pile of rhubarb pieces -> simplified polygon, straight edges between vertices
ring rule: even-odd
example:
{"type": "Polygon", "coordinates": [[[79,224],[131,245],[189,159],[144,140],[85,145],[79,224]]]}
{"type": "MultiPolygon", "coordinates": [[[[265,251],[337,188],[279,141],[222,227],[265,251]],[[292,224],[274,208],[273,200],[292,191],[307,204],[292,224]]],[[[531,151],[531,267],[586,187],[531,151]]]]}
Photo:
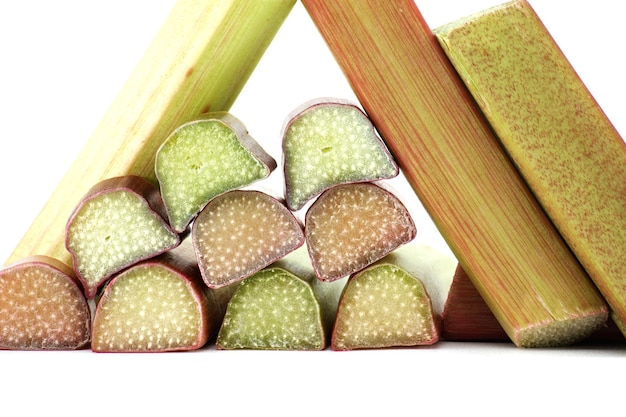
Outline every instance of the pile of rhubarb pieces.
{"type": "MultiPolygon", "coordinates": [[[[286,115],[281,134],[282,152],[278,163],[227,109],[246,79],[231,74],[248,74],[296,1],[240,8],[241,0],[222,2],[223,14],[213,14],[210,25],[237,20],[238,24],[207,31],[180,21],[190,10],[181,0],[78,159],[100,162],[86,173],[84,164],[73,165],[0,274],[0,349],[61,350],[89,348],[96,352],[156,352],[196,350],[213,344],[219,349],[352,350],[432,345],[441,340],[511,342],[520,347],[566,346],[581,343],[623,343],[626,326],[626,145],[575,73],[528,2],[515,0],[431,31],[412,0],[398,0],[383,8],[377,1],[301,0],[355,91],[358,104],[338,98],[314,98],[286,115]],[[455,258],[414,242],[417,230],[409,211],[388,181],[403,173],[453,251],[455,258]],[[266,179],[275,172],[282,177],[283,191],[265,189],[266,179]],[[170,44],[171,56],[163,56],[163,42],[170,44]],[[143,91],[137,92],[132,81],[142,80],[143,91]],[[167,36],[178,32],[179,45],[167,36]]],[[[199,22],[212,9],[210,1],[194,10],[199,22]]]]}

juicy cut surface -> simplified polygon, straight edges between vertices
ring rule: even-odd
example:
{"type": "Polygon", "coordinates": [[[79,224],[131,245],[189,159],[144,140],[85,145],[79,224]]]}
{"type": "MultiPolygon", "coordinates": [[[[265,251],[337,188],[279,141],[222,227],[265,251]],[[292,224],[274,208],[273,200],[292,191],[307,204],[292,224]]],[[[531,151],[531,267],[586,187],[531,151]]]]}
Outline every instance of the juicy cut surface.
{"type": "Polygon", "coordinates": [[[340,303],[333,333],[332,346],[334,350],[344,350],[364,348],[376,348],[398,346],[409,346],[435,343],[438,339],[438,333],[434,319],[430,300],[421,282],[400,268],[389,264],[382,264],[371,267],[356,275],[349,280],[340,303]]]}
{"type": "Polygon", "coordinates": [[[414,223],[405,207],[394,195],[379,187],[369,183],[360,183],[336,186],[322,194],[308,211],[305,226],[305,234],[310,255],[318,277],[323,280],[333,280],[346,276],[359,270],[380,259],[397,247],[413,239],[416,232],[414,223]]]}
{"type": "Polygon", "coordinates": [[[0,348],[10,349],[33,350],[51,349],[55,350],[80,348],[90,340],[90,312],[82,291],[76,283],[68,277],[54,269],[39,265],[11,269],[0,274],[0,348]]]}
{"type": "Polygon", "coordinates": [[[166,268],[152,265],[142,265],[130,269],[119,276],[107,286],[105,293],[98,305],[94,319],[94,325],[92,347],[93,351],[119,351],[123,352],[181,350],[199,347],[202,330],[202,306],[184,279],[166,268]]]}
{"type": "Polygon", "coordinates": [[[141,197],[130,191],[115,191],[94,197],[84,204],[68,226],[67,248],[73,253],[76,271],[89,289],[90,295],[94,295],[93,287],[112,274],[135,262],[155,255],[177,245],[180,239],[167,225],[162,218],[152,211],[141,197]]]}
{"type": "Polygon", "coordinates": [[[305,242],[302,228],[292,213],[279,201],[262,192],[238,190],[226,193],[213,199],[198,216],[193,225],[193,242],[204,280],[209,287],[220,287],[242,279],[261,269],[299,247],[305,242]]]}
{"type": "Polygon", "coordinates": [[[268,268],[257,273],[241,282],[229,303],[216,344],[222,349],[263,349],[286,350],[319,350],[325,348],[325,339],[319,303],[311,287],[307,282],[280,268],[268,268]]]}

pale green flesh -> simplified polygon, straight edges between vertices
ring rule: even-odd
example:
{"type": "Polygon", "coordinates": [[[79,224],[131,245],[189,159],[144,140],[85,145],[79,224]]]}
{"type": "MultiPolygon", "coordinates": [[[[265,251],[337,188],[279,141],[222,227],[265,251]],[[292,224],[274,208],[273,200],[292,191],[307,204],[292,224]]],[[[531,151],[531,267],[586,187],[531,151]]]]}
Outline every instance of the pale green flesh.
{"type": "Polygon", "coordinates": [[[285,177],[287,188],[287,202],[292,209],[299,209],[309,200],[325,189],[335,184],[395,177],[397,169],[382,144],[376,136],[370,121],[358,109],[348,106],[327,105],[315,107],[298,116],[290,125],[285,134],[284,143],[285,169],[285,177]]]}
{"type": "Polygon", "coordinates": [[[229,303],[217,340],[217,345],[222,349],[313,350],[322,350],[325,344],[319,304],[309,284],[288,272],[278,268],[273,268],[261,271],[242,281],[229,303]]]}
{"type": "Polygon", "coordinates": [[[371,267],[356,275],[349,281],[339,307],[333,335],[333,349],[342,350],[430,344],[435,340],[433,315],[429,298],[421,282],[415,277],[398,267],[390,264],[383,264],[371,267]]]}
{"type": "Polygon", "coordinates": [[[162,196],[167,208],[171,226],[178,231],[183,231],[196,214],[214,197],[227,191],[248,185],[269,175],[269,169],[242,145],[235,131],[220,121],[210,120],[184,125],[171,135],[160,149],[156,158],[156,173],[159,180],[162,196]]]}
{"type": "Polygon", "coordinates": [[[195,347],[200,338],[201,324],[201,307],[190,289],[182,278],[168,269],[153,265],[131,268],[113,282],[110,291],[100,302],[94,320],[92,347],[94,351],[117,351],[122,352],[175,350],[195,347]]]}
{"type": "Polygon", "coordinates": [[[68,231],[68,248],[73,254],[77,270],[88,285],[96,285],[105,278],[134,262],[162,252],[178,243],[178,236],[169,229],[163,219],[153,212],[144,200],[133,192],[122,190],[99,195],[86,202],[73,219],[68,231]]]}

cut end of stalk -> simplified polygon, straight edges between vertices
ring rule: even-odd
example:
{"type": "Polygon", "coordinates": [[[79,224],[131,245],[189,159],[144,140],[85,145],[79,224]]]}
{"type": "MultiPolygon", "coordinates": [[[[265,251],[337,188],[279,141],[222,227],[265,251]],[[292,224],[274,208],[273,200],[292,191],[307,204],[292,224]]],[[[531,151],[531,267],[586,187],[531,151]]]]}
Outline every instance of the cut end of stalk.
{"type": "Polygon", "coordinates": [[[94,316],[92,350],[98,352],[156,352],[190,350],[201,348],[207,341],[208,335],[206,329],[207,314],[203,294],[178,272],[158,264],[147,263],[134,266],[116,277],[107,285],[99,302],[94,316]]]}
{"type": "Polygon", "coordinates": [[[266,267],[304,244],[304,235],[302,227],[295,217],[282,202],[264,193],[257,191],[234,190],[212,199],[194,221],[192,232],[194,246],[204,281],[211,288],[218,288],[241,280],[266,267]]]}
{"type": "Polygon", "coordinates": [[[180,238],[157,212],[153,210],[145,196],[131,188],[114,188],[109,190],[97,191],[82,201],[68,220],[66,242],[66,247],[72,256],[74,268],[85,289],[88,298],[94,298],[100,285],[108,278],[126,267],[164,252],[180,244],[180,238]]]}
{"type": "Polygon", "coordinates": [[[61,268],[56,266],[56,260],[41,256],[37,256],[14,263],[0,270],[0,349],[27,350],[71,350],[84,347],[89,343],[91,332],[91,314],[86,300],[69,267],[61,268]]]}
{"type": "Polygon", "coordinates": [[[260,148],[258,144],[249,136],[239,121],[225,112],[208,116],[206,120],[198,120],[182,125],[172,133],[159,149],[156,158],[155,169],[171,226],[178,232],[184,231],[193,219],[212,198],[227,191],[243,187],[266,177],[276,168],[276,162],[260,148]]]}
{"type": "Polygon", "coordinates": [[[323,350],[326,344],[319,302],[314,293],[310,284],[282,268],[268,268],[257,273],[242,281],[230,300],[217,340],[217,346],[221,349],[297,350],[323,350]]]}
{"type": "Polygon", "coordinates": [[[438,321],[433,313],[429,296],[420,280],[401,268],[391,264],[377,264],[366,269],[351,277],[346,286],[338,308],[331,346],[333,350],[344,350],[424,345],[430,345],[439,341],[438,321]]]}
{"type": "Polygon", "coordinates": [[[608,314],[604,311],[603,313],[591,314],[565,320],[552,321],[545,324],[539,324],[535,326],[520,330],[514,337],[515,344],[520,347],[533,348],[549,347],[568,346],[581,341],[587,339],[605,324],[607,320],[608,314]]]}
{"type": "Polygon", "coordinates": [[[317,100],[306,104],[289,118],[284,129],[283,138],[284,163],[287,206],[295,212],[324,190],[334,185],[353,182],[360,182],[391,178],[398,175],[398,168],[384,143],[377,135],[372,123],[357,106],[342,100],[317,100]]]}
{"type": "Polygon", "coordinates": [[[323,281],[330,281],[347,276],[360,270],[380,259],[398,247],[412,240],[416,233],[415,225],[405,206],[391,193],[372,183],[355,183],[335,186],[323,193],[311,206],[307,212],[305,222],[305,238],[316,276],[323,281]]]}

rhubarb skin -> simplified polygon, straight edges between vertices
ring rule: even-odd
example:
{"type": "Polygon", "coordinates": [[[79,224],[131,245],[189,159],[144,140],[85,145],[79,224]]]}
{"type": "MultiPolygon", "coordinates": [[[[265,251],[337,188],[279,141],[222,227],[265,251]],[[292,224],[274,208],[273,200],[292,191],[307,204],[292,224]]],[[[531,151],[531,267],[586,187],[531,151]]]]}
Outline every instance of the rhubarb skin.
{"type": "Polygon", "coordinates": [[[238,282],[266,267],[302,246],[305,242],[303,227],[290,210],[285,206],[284,202],[266,193],[255,190],[233,190],[213,198],[199,214],[192,226],[192,241],[204,281],[209,288],[218,288],[238,282]]]}
{"type": "Polygon", "coordinates": [[[112,278],[105,287],[97,303],[93,321],[92,350],[96,352],[163,352],[196,350],[201,348],[214,338],[218,331],[225,313],[227,304],[236,287],[227,287],[215,292],[204,286],[191,244],[187,238],[180,247],[149,260],[144,261],[125,270],[112,278]]]}
{"type": "MultiPolygon", "coordinates": [[[[164,204],[157,188],[150,181],[138,176],[129,175],[104,180],[94,185],[77,205],[67,221],[65,243],[72,256],[73,269],[83,286],[87,297],[93,299],[101,285],[113,275],[125,268],[146,259],[154,257],[178,246],[181,241],[180,236],[169,226],[164,217],[166,213],[164,204]],[[100,207],[120,197],[123,204],[132,205],[132,209],[138,209],[137,213],[98,213],[100,207]],[[105,259],[102,268],[93,268],[101,262],[101,258],[105,259]],[[147,226],[155,229],[153,234],[148,233],[147,226]],[[119,254],[124,256],[121,260],[119,254]]],[[[124,206],[120,205],[114,206],[113,210],[124,206]]]]}
{"type": "Polygon", "coordinates": [[[401,170],[457,259],[463,266],[507,333],[517,346],[526,347],[565,345],[586,338],[592,330],[606,321],[608,309],[605,301],[558,232],[504,150],[413,1],[407,0],[384,2],[373,0],[301,0],[347,78],[356,96],[395,158],[401,170]],[[508,276],[508,283],[501,283],[502,276],[508,276]]]}
{"type": "Polygon", "coordinates": [[[579,77],[529,3],[523,0],[516,0],[449,24],[435,30],[436,35],[447,54],[491,124],[498,137],[543,207],[609,304],[613,319],[626,323],[626,144],[579,77]]]}
{"type": "Polygon", "coordinates": [[[91,312],[81,287],[72,269],[54,258],[40,255],[26,258],[6,266],[0,270],[0,349],[25,350],[74,350],[88,346],[91,336],[91,312]]]}
{"type": "Polygon", "coordinates": [[[442,339],[452,341],[510,342],[510,339],[474,286],[462,267],[457,266],[446,300],[442,314],[442,339]]]}

